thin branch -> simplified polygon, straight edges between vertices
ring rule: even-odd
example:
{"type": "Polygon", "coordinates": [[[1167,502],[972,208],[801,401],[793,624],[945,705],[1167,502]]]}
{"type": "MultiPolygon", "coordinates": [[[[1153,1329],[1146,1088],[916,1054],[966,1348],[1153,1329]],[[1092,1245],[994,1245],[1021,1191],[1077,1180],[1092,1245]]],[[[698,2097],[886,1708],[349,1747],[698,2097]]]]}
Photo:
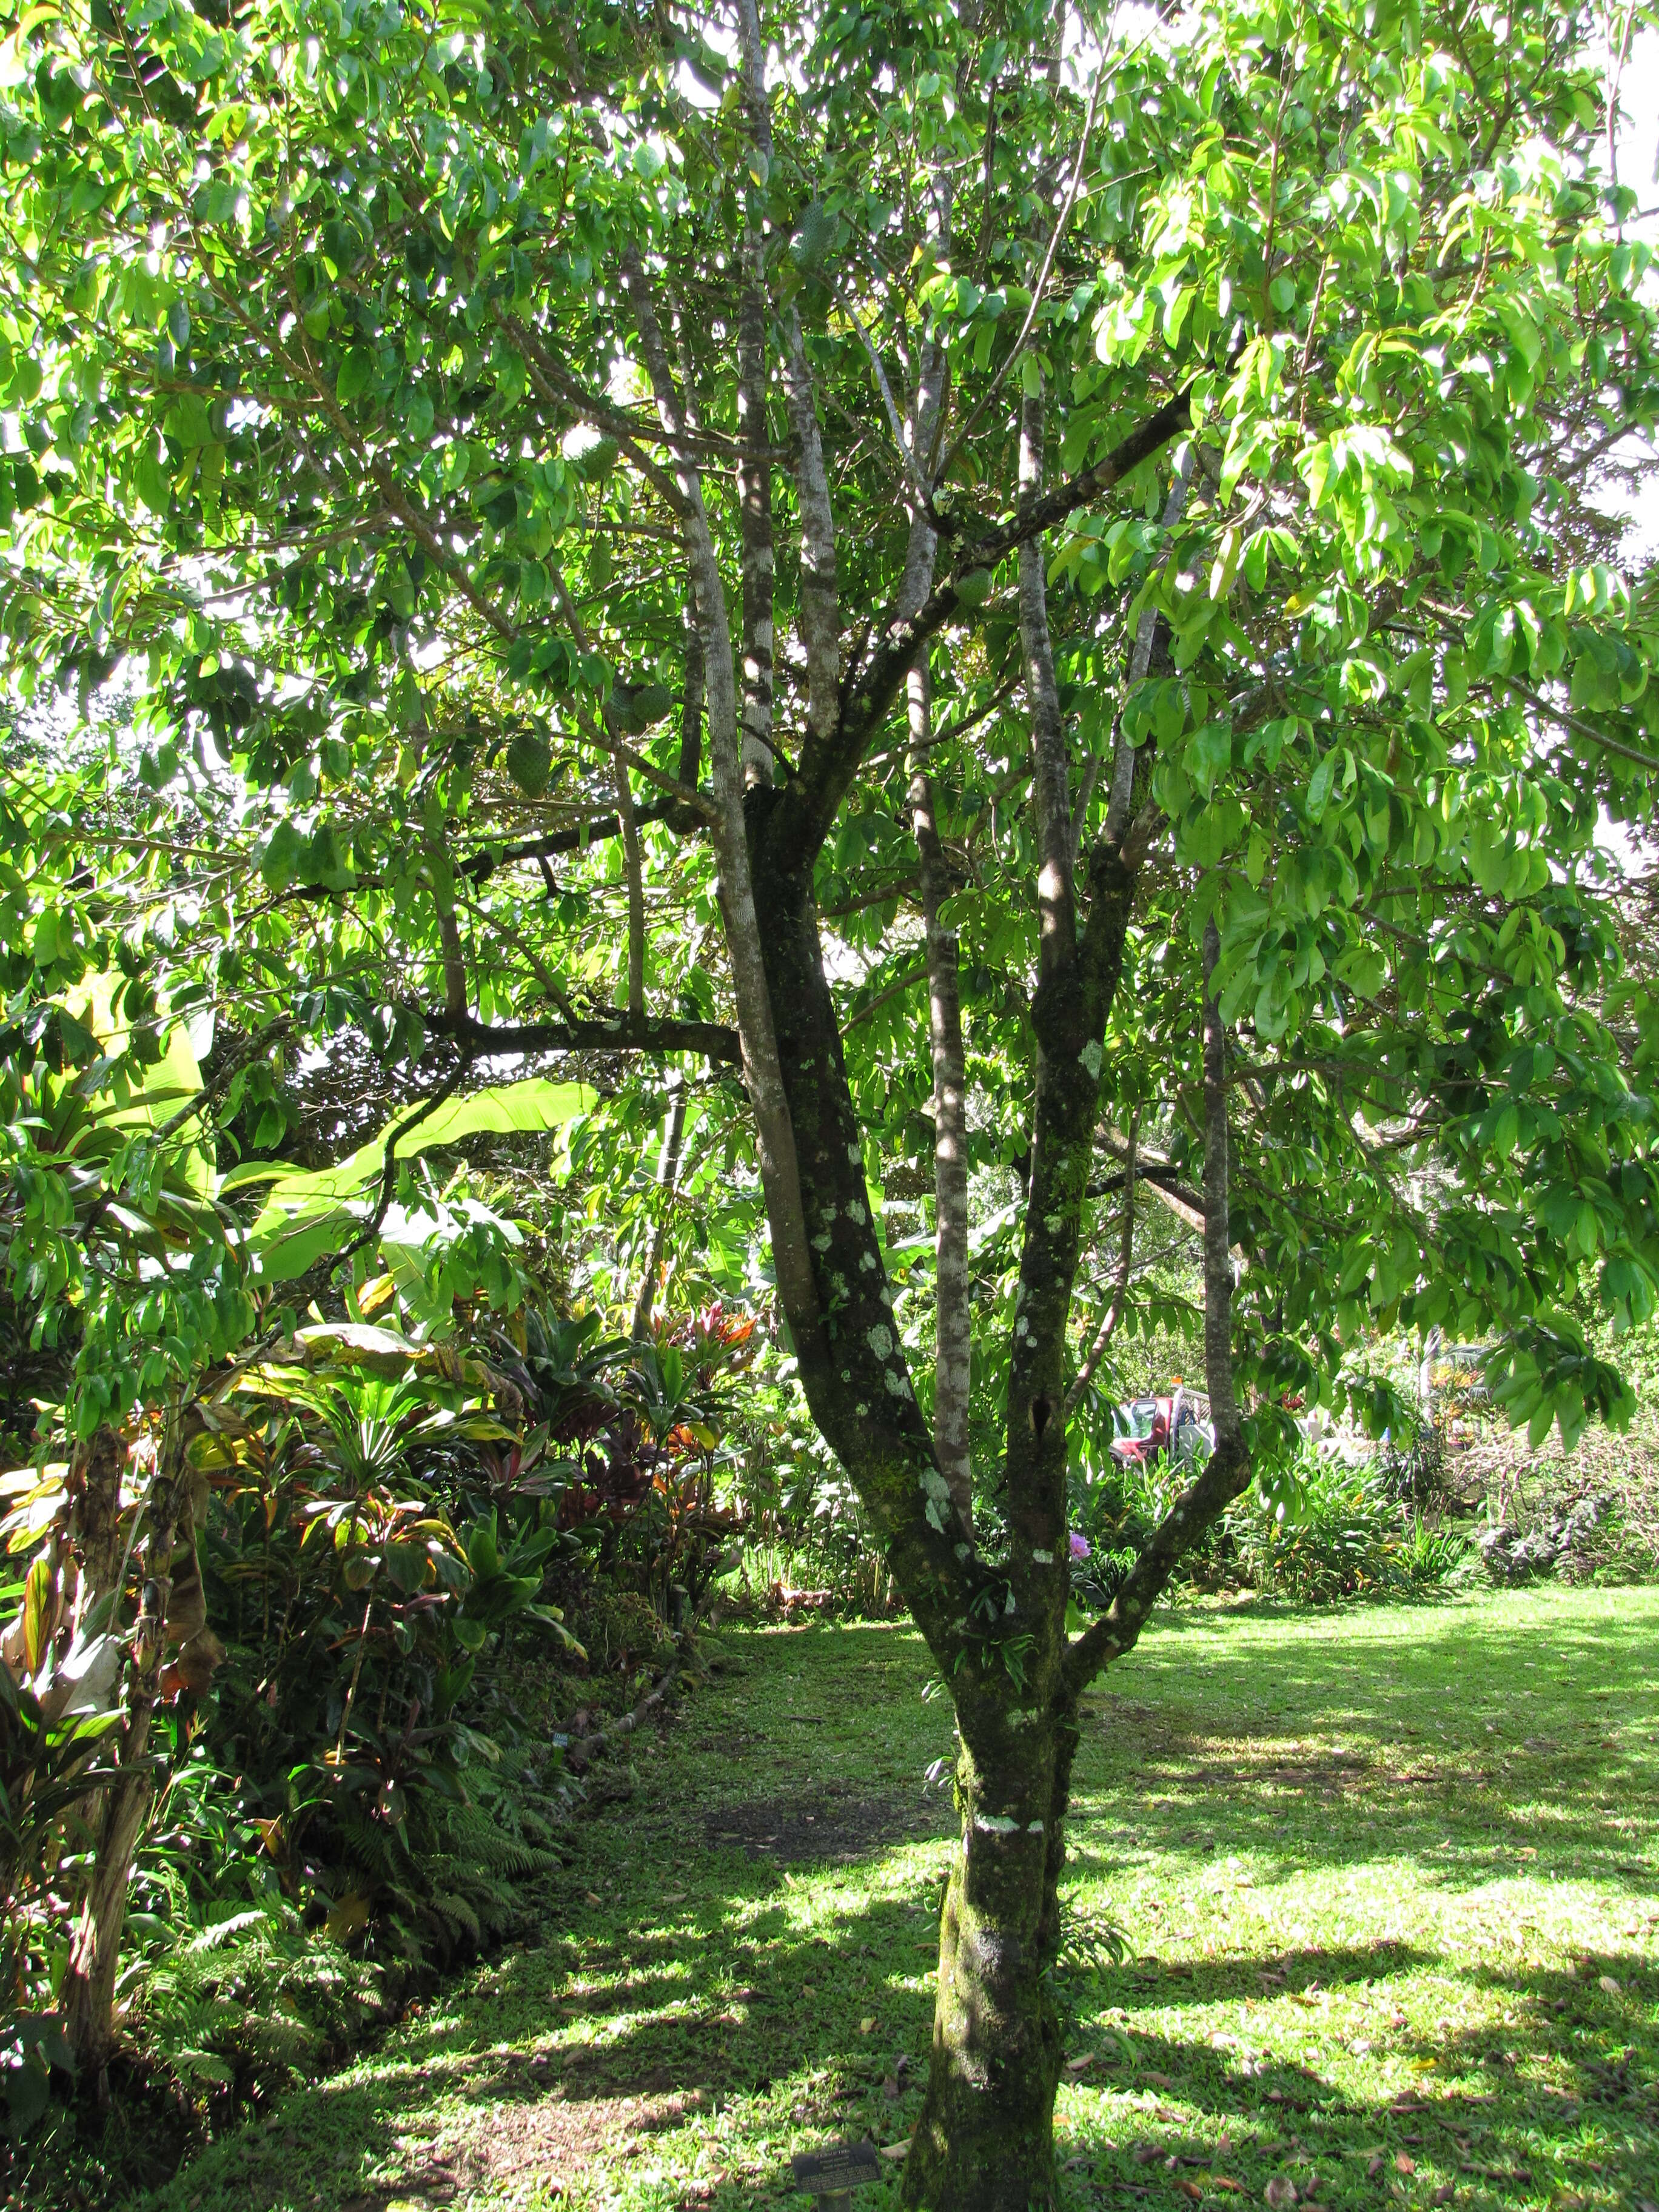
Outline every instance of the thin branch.
{"type": "MultiPolygon", "coordinates": [[[[622,825],[615,813],[589,819],[570,828],[533,839],[519,841],[473,855],[456,866],[455,873],[479,885],[502,867],[523,860],[538,860],[587,850],[591,845],[620,836],[622,825]]],[[[634,808],[635,823],[663,823],[685,835],[706,826],[706,805],[695,793],[681,791],[678,796],[634,808]]]]}
{"type": "MultiPolygon", "coordinates": [[[[1136,764],[1136,749],[1127,741],[1120,716],[1115,735],[1112,781],[1109,795],[1104,835],[1109,846],[1120,846],[1129,824],[1136,764]]],[[[1132,653],[1126,701],[1147,677],[1158,641],[1161,617],[1151,607],[1142,613],[1132,653]]],[[[1189,442],[1174,474],[1165,505],[1162,526],[1166,533],[1181,520],[1194,471],[1195,446],[1189,442]]],[[[1080,803],[1078,812],[1079,830],[1081,834],[1084,808],[1080,803]]]]}
{"type": "Polygon", "coordinates": [[[1249,1486],[1253,1470],[1234,1389],[1231,1335],[1232,1293],[1224,1034],[1218,1006],[1208,992],[1220,948],[1214,919],[1206,924],[1204,945],[1203,1051],[1205,1112],[1205,1342],[1206,1381],[1216,1438],[1214,1449],[1200,1474],[1181,1494],[1152,1534],[1106,1612],[1069,1647],[1065,1666],[1066,1684],[1076,1693],[1102,1666],[1131,1649],[1184,1552],[1208,1525],[1249,1486]]]}
{"type": "Polygon", "coordinates": [[[385,1157],[380,1191],[374,1211],[363,1228],[342,1248],[332,1263],[337,1267],[352,1259],[358,1251],[377,1241],[395,1193],[398,1163],[397,1144],[434,1115],[451,1097],[471,1068],[472,1054],[464,1042],[455,1067],[439,1090],[388,1131],[385,1142],[385,1157]]]}
{"type": "MultiPolygon", "coordinates": [[[[678,471],[685,502],[684,532],[697,620],[703,632],[711,776],[716,801],[713,825],[720,896],[742,1047],[742,1061],[754,1115],[757,1145],[779,1287],[797,1346],[817,1351],[823,1324],[806,1229],[794,1130],[780,1057],[757,910],[744,799],[740,735],[725,592],[697,470],[684,460],[678,471]]],[[[629,242],[622,257],[623,274],[653,393],[667,429],[683,421],[683,402],[674,385],[655,306],[637,246],[629,242]]]]}
{"type": "Polygon", "coordinates": [[[796,869],[818,850],[870,741],[884,720],[917,654],[934,635],[966,610],[958,590],[963,576],[994,566],[1009,553],[1111,489],[1190,425],[1190,401],[1184,387],[1092,467],[1025,504],[1015,516],[963,547],[956,569],[908,619],[892,611],[883,623],[880,643],[860,673],[844,684],[841,708],[827,740],[812,732],[802,751],[800,771],[783,787],[763,834],[774,863],[786,874],[796,869]]]}
{"type": "Polygon", "coordinates": [[[815,403],[814,384],[798,316],[792,308],[789,315],[784,375],[786,398],[793,442],[800,541],[799,628],[807,665],[807,721],[810,743],[823,744],[832,739],[839,710],[841,656],[836,527],[815,403]]]}
{"type": "Polygon", "coordinates": [[[652,1315],[665,1254],[671,1209],[679,1171],[688,1097],[683,1082],[674,1091],[658,1167],[659,1213],[633,1316],[631,1339],[636,1342],[649,1335],[652,1315]]]}
{"type": "Polygon", "coordinates": [[[1066,196],[1050,236],[1024,320],[1013,347],[981,399],[974,407],[939,463],[933,481],[943,481],[972,429],[996,395],[1029,342],[1046,289],[1057,250],[1075,203],[1106,72],[1106,58],[1103,49],[1096,72],[1080,143],[1066,196]]]}
{"type": "Polygon", "coordinates": [[[1554,705],[1511,676],[1499,678],[1537,711],[1612,754],[1659,774],[1659,757],[1641,750],[1607,736],[1575,714],[1554,705]]]}
{"type": "Polygon", "coordinates": [[[1069,1421],[1097,1370],[1123,1310],[1132,1268],[1135,1218],[1135,1152],[1139,1117],[1131,1119],[1124,1183],[1124,1207],[1118,1264],[1111,1294],[1092,1342],[1062,1403],[1062,1417],[1069,1421]]]}
{"type": "Polygon", "coordinates": [[[925,959],[908,969],[870,1000],[848,1014],[842,1024],[842,1033],[872,1018],[877,1012],[908,991],[927,975],[927,966],[925,959]]]}

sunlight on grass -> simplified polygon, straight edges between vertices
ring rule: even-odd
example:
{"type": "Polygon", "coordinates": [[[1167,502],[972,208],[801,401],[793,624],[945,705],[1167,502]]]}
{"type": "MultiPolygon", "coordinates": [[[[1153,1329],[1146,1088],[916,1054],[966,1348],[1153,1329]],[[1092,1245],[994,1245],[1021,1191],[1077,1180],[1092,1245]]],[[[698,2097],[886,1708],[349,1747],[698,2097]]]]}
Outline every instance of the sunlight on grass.
{"type": "MultiPolygon", "coordinates": [[[[1299,1616],[1257,1606],[1170,1614],[1090,1697],[1078,1770],[1066,1903],[1077,1930],[1121,1929],[1132,1954],[1122,1965],[1063,1972],[1069,2065],[1058,2109],[1069,2206],[1122,2202],[1158,2212],[1244,2197],[1398,2212],[1455,2203],[1474,2212],[1635,2211],[1659,2197],[1659,1885],[1651,1855],[1659,1753],[1659,1592],[1543,1589],[1428,1607],[1299,1616]]],[[[453,1983],[360,2063],[204,2155],[149,2203],[156,2212],[453,2206],[653,2212],[790,2203],[789,2153],[843,2137],[900,2145],[915,2118],[930,2031],[935,1920],[953,1817],[922,1776],[949,1745],[949,1713],[920,1696],[931,1668],[917,1638],[897,1627],[828,1627],[723,1636],[710,1681],[614,1783],[621,1795],[572,1834],[572,1864],[549,1899],[544,1937],[453,1983]]],[[[860,2194],[860,2212],[896,2204],[895,2178],[860,2194]]]]}

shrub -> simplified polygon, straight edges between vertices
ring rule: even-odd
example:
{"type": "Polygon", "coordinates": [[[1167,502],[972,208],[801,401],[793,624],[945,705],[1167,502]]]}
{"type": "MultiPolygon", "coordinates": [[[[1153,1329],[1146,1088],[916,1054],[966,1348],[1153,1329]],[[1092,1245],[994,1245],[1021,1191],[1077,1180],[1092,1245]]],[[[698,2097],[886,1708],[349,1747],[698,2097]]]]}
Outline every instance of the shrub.
{"type": "MultiPolygon", "coordinates": [[[[1354,1469],[1305,1448],[1291,1459],[1265,1469],[1251,1489],[1186,1557],[1184,1579],[1199,1589],[1243,1588],[1312,1604],[1431,1588],[1465,1569],[1471,1559],[1470,1540],[1462,1530],[1436,1527],[1403,1497],[1400,1463],[1354,1469]]],[[[1074,1577],[1082,1601],[1101,1607],[1109,1603],[1141,1547],[1188,1476],[1162,1458],[1146,1466],[1133,1460],[1073,1489],[1073,1523],[1090,1545],[1089,1556],[1074,1577]]]]}
{"type": "Polygon", "coordinates": [[[1462,1529],[1433,1527],[1400,1496],[1401,1479],[1395,1468],[1353,1468],[1306,1451],[1247,1494],[1223,1522],[1219,1547],[1234,1574],[1260,1592],[1315,1604],[1419,1590],[1440,1584],[1464,1568],[1472,1557],[1469,1539],[1462,1529]]]}
{"type": "MultiPolygon", "coordinates": [[[[504,1931],[521,1909],[518,1884],[556,1865],[556,1832],[573,1798],[556,1745],[532,1737],[499,1686],[499,1659],[512,1639],[576,1648],[543,1589],[549,1562],[566,1547],[553,1498],[532,1494],[483,1505],[479,1482],[456,1480],[455,1449],[502,1432],[477,1395],[482,1370],[457,1353],[441,1360],[387,1331],[374,1333],[374,1356],[403,1370],[387,1377],[351,1364],[362,1346],[349,1331],[319,1329],[239,1376],[233,1392],[195,1406],[183,1464],[193,1501],[177,1558],[148,1752],[158,1778],[131,1862],[120,1949],[126,2047],[191,2097],[239,2077],[252,2046],[216,2042],[204,2022],[232,2017],[228,1998],[179,2026],[179,2007],[237,1982],[220,1948],[257,1960],[268,1983],[300,1931],[414,1966],[504,1931]]],[[[6,1876],[5,1990],[15,2015],[4,2064],[15,2127],[39,2122],[57,2053],[52,2008],[95,1815],[99,1745],[123,1717],[119,1650],[141,1599],[120,1569],[122,1527],[114,1526],[100,1597],[91,1577],[84,1485],[68,1465],[49,1463],[11,1479],[3,1534],[21,1556],[0,1685],[0,1870],[6,1876]]],[[[131,1485],[109,1492],[129,1524],[139,1502],[131,1485]]]]}

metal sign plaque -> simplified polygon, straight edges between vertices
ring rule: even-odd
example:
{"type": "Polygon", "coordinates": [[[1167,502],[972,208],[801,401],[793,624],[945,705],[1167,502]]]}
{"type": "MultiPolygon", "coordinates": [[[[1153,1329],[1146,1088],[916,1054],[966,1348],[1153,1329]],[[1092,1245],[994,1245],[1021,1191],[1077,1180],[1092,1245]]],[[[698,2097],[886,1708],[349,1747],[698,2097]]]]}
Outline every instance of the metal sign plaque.
{"type": "Polygon", "coordinates": [[[874,2145],[868,2142],[832,2145],[821,2152],[796,2154],[792,2159],[792,2170],[798,2187],[818,2197],[839,2195],[880,2179],[882,2171],[874,2145]]]}

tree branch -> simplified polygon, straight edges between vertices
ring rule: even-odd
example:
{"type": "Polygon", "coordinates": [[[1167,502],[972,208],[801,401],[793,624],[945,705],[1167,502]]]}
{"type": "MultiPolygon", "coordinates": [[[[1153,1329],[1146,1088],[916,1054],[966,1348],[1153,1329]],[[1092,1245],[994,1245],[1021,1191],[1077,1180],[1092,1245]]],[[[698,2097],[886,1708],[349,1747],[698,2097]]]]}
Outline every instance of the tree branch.
{"type": "MultiPolygon", "coordinates": [[[[1041,540],[1030,538],[1018,546],[1019,618],[1027,704],[1031,721],[1039,864],[1040,974],[1048,978],[1076,958],[1077,938],[1068,764],[1048,617],[1045,561],[1041,540]]],[[[1044,398],[1040,379],[1038,388],[1022,400],[1019,461],[1023,506],[1040,496],[1044,459],[1044,398]]]]}
{"type": "MultiPolygon", "coordinates": [[[[701,778],[702,725],[705,690],[705,680],[702,639],[692,610],[687,611],[680,757],[678,772],[681,785],[695,792],[701,778]]],[[[640,812],[636,819],[650,818],[647,811],[640,812]]]]}
{"type": "Polygon", "coordinates": [[[1218,1008],[1208,988],[1219,952],[1218,934],[1212,919],[1206,927],[1203,1064],[1205,1111],[1205,1346],[1206,1377],[1216,1445],[1202,1470],[1179,1496],[1152,1535],[1109,1608],[1068,1649],[1065,1668],[1066,1686],[1074,1697],[1100,1668],[1131,1650],[1183,1553],[1202,1532],[1249,1485],[1253,1473],[1233,1382],[1231,1331],[1232,1295],[1224,1036],[1218,1008]]]}
{"type": "MultiPolygon", "coordinates": [[[[697,470],[682,459],[677,471],[685,504],[684,527],[698,623],[702,633],[720,897],[736,1000],[743,1065],[755,1120],[758,1158],[781,1296],[796,1340],[815,1340],[822,1330],[817,1293],[809,1253],[793,1128],[782,1074],[756,907],[748,843],[737,703],[724,591],[697,470]]],[[[623,272],[649,377],[665,429],[676,431],[684,417],[638,248],[630,242],[623,253],[623,272]]]]}
{"type": "MultiPolygon", "coordinates": [[[[1124,733],[1121,714],[1115,732],[1115,746],[1104,834],[1108,844],[1121,846],[1131,819],[1137,751],[1124,733]]],[[[1126,701],[1148,676],[1159,641],[1161,626],[1167,636],[1167,628],[1156,611],[1149,608],[1142,614],[1131,655],[1126,701]]],[[[1182,517],[1194,471],[1196,448],[1189,443],[1175,473],[1163,516],[1163,527],[1167,533],[1182,517]]],[[[1085,805],[1079,801],[1078,828],[1080,837],[1085,805]]]]}
{"type": "Polygon", "coordinates": [[[774,597],[775,564],[770,460],[767,434],[767,312],[763,246],[763,207],[757,180],[769,173],[773,149],[770,104],[765,84],[765,49],[756,0],[738,0],[742,93],[752,155],[743,210],[742,276],[738,304],[738,423],[740,448],[738,468],[742,573],[742,665],[743,772],[745,786],[772,783],[775,665],[774,597]]]}
{"type": "MultiPolygon", "coordinates": [[[[973,1491],[969,1420],[971,1364],[971,1280],[969,1264],[966,1073],[961,1018],[958,943],[941,919],[951,879],[938,826],[930,765],[933,738],[931,678],[925,652],[908,672],[908,803],[917,848],[924,921],[934,1115],[935,1275],[934,1449],[963,1528],[972,1528],[973,1491]]],[[[920,457],[931,453],[943,416],[949,356],[942,347],[923,339],[907,450],[920,457]]],[[[899,605],[901,616],[908,617],[926,600],[933,583],[938,540],[924,496],[913,507],[899,605]]]]}
{"type": "MultiPolygon", "coordinates": [[[[454,872],[477,885],[489,879],[501,866],[527,860],[540,860],[587,849],[592,844],[616,838],[623,833],[618,816],[612,813],[537,838],[507,843],[497,851],[477,854],[458,865],[454,872]]],[[[687,804],[684,799],[666,798],[634,809],[635,823],[663,823],[685,835],[707,827],[706,814],[687,804]]]]}
{"type": "Polygon", "coordinates": [[[648,1335],[666,1241],[671,1206],[678,1175],[688,1097],[683,1083],[674,1091],[659,1162],[657,1177],[659,1211],[633,1315],[631,1339],[637,1342],[648,1335]]]}
{"type": "Polygon", "coordinates": [[[847,1015],[842,1024],[843,1033],[871,1018],[873,1014],[923,980],[929,972],[925,961],[908,969],[871,999],[847,1015]]]}
{"type": "Polygon", "coordinates": [[[738,1032],[717,1024],[634,1015],[619,1010],[596,1016],[556,1023],[487,1024],[471,1017],[422,1010],[421,1017],[430,1035],[452,1036],[465,1046],[474,1058],[561,1050],[590,1052],[694,1053],[716,1062],[740,1064],[741,1050],[738,1032]]]}
{"type": "Polygon", "coordinates": [[[435,1113],[451,1097],[471,1066],[472,1053],[464,1042],[455,1067],[439,1090],[388,1131],[385,1140],[383,1172],[376,1204],[368,1222],[336,1255],[332,1265],[337,1267],[354,1258],[356,1253],[377,1240],[396,1191],[398,1142],[435,1113]]]}
{"type": "Polygon", "coordinates": [[[809,744],[830,743],[839,712],[841,648],[836,530],[816,407],[813,380],[797,313],[790,309],[785,376],[786,399],[792,431],[800,538],[799,629],[807,665],[807,726],[809,744]]]}
{"type": "MultiPolygon", "coordinates": [[[[1103,50],[1096,72],[1077,155],[1063,204],[1054,224],[1024,319],[1013,347],[987,389],[962,426],[939,464],[935,480],[943,481],[969,435],[1002,386],[1025,349],[1039,312],[1060,240],[1075,203],[1106,74],[1106,57],[1103,50]]],[[[992,104],[994,128],[994,94],[992,104]]]]}
{"type": "Polygon", "coordinates": [[[1132,1270],[1135,1216],[1135,1151],[1138,1120],[1131,1120],[1127,1160],[1123,1182],[1125,1194],[1118,1264],[1110,1297],[1091,1343],[1063,1403],[1063,1416],[1068,1420],[1074,1413],[1099,1366],[1120,1319],[1132,1270]]]}
{"type": "Polygon", "coordinates": [[[996,566],[1006,555],[1113,488],[1190,425],[1189,398],[1185,389],[1146,419],[1097,465],[1026,503],[1017,515],[963,547],[952,573],[909,618],[894,609],[882,624],[879,644],[843,698],[829,734],[811,733],[802,750],[799,772],[785,785],[766,832],[770,863],[781,874],[796,874],[816,856],[871,740],[884,721],[913,662],[927,641],[958,615],[969,612],[958,590],[963,576],[996,566]]]}

